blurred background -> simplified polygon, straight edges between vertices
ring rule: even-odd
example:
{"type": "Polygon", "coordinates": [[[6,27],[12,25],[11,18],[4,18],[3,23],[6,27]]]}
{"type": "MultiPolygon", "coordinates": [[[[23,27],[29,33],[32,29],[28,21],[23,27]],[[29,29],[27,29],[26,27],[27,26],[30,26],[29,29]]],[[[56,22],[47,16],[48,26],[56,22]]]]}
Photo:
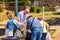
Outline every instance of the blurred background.
{"type": "MultiPolygon", "coordinates": [[[[49,25],[50,25],[50,29],[52,30],[50,32],[52,36],[53,40],[57,40],[58,39],[59,40],[59,36],[58,36],[58,33],[60,33],[59,31],[59,28],[60,28],[60,0],[17,0],[17,2],[18,4],[17,4],[18,5],[17,8],[18,8],[18,12],[24,10],[26,8],[26,6],[29,6],[30,7],[30,14],[32,14],[34,17],[41,17],[42,16],[42,11],[43,11],[42,6],[44,6],[44,20],[47,22],[48,22],[49,25]],[[57,37],[55,37],[56,35],[54,33],[57,33],[57,37]],[[55,32],[58,31],[58,32],[55,32]],[[55,38],[54,38],[55,37],[55,38]],[[57,37],[58,37],[58,38],[57,37]],[[56,38],[56,39],[55,39],[56,38]]],[[[5,26],[8,20],[8,18],[6,17],[6,14],[9,10],[12,14],[14,16],[15,13],[15,10],[16,10],[16,0],[0,0],[0,28],[2,28],[5,29],[5,26]]]]}

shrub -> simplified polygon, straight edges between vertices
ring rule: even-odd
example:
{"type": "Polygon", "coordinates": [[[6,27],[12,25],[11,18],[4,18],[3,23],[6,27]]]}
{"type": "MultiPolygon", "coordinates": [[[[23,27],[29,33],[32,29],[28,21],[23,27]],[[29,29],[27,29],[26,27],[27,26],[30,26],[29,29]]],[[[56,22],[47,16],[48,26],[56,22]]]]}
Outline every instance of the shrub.
{"type": "MultiPolygon", "coordinates": [[[[36,12],[37,10],[38,9],[41,13],[42,11],[42,7],[35,6],[37,7],[31,6],[31,11],[29,12],[36,12]]],[[[52,7],[44,7],[44,11],[46,12],[47,11],[54,11],[56,10],[52,7]]]]}
{"type": "MultiPolygon", "coordinates": [[[[44,7],[44,11],[54,11],[56,10],[52,7],[44,7]]],[[[39,8],[42,13],[42,7],[39,7],[39,8]]]]}
{"type": "Polygon", "coordinates": [[[43,10],[48,11],[54,11],[56,10],[52,7],[45,7],[45,9],[43,10]]]}
{"type": "Polygon", "coordinates": [[[35,10],[36,10],[34,6],[31,6],[30,12],[35,12],[35,10]]]}

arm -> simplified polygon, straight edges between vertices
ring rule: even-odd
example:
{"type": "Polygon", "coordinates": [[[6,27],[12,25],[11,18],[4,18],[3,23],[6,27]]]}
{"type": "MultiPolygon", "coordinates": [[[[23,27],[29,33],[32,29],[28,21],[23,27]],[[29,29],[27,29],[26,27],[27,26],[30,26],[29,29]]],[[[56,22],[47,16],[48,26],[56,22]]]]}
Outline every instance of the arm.
{"type": "Polygon", "coordinates": [[[27,18],[27,17],[30,15],[26,14],[26,20],[27,18]]]}
{"type": "Polygon", "coordinates": [[[21,31],[22,29],[21,25],[23,25],[23,23],[21,23],[16,20],[13,21],[14,23],[17,27],[17,29],[18,27],[21,31]]]}
{"type": "Polygon", "coordinates": [[[26,25],[27,30],[30,29],[30,23],[31,22],[27,21],[27,27],[26,25]]]}
{"type": "Polygon", "coordinates": [[[27,25],[25,21],[24,26],[24,33],[26,36],[26,27],[27,25]]]}
{"type": "Polygon", "coordinates": [[[45,21],[46,25],[45,23],[47,31],[49,31],[50,27],[49,29],[49,24],[46,22],[45,21]]]}

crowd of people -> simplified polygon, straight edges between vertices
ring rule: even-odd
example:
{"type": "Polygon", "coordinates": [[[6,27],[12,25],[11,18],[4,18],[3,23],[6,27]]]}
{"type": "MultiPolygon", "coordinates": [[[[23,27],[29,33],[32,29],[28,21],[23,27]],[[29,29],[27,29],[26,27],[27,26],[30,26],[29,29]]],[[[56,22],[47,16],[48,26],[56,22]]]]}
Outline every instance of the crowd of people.
{"type": "Polygon", "coordinates": [[[21,37],[25,36],[26,37],[25,40],[51,40],[51,38],[49,39],[45,36],[47,36],[47,33],[49,33],[48,29],[49,31],[49,26],[44,20],[44,25],[43,27],[43,22],[42,17],[38,18],[32,17],[34,16],[29,14],[30,10],[30,8],[26,8],[26,9],[19,12],[18,13],[18,17],[11,17],[13,16],[9,13],[11,12],[7,12],[6,14],[9,19],[9,21],[7,22],[5,35],[8,37],[9,36],[17,36],[21,37]]]}

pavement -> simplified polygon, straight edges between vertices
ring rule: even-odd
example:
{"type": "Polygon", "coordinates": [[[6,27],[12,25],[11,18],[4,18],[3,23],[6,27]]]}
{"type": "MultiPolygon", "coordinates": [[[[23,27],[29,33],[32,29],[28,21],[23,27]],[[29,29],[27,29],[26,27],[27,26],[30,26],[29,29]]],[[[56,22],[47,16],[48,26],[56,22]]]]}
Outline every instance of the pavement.
{"type": "Polygon", "coordinates": [[[0,28],[5,28],[5,27],[7,23],[7,21],[1,21],[0,24],[0,28]]]}
{"type": "Polygon", "coordinates": [[[52,36],[52,40],[60,40],[60,26],[53,26],[50,28],[55,29],[56,29],[56,30],[52,36]]]}

